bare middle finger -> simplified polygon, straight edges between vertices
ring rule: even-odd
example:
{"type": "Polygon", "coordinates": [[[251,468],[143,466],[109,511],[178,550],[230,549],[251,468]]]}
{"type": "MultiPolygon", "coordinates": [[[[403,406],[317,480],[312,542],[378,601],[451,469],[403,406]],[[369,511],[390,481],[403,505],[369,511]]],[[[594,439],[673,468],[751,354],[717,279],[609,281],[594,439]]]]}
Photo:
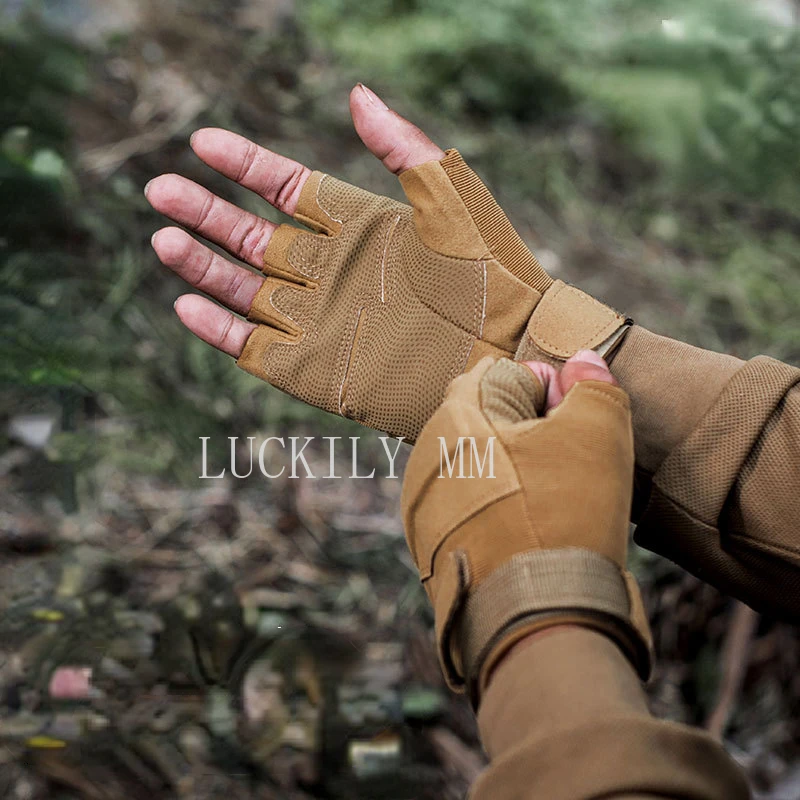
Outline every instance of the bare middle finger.
{"type": "Polygon", "coordinates": [[[258,268],[262,266],[264,253],[270,238],[278,226],[265,219],[244,210],[220,198],[198,184],[179,175],[167,174],[153,179],[145,189],[146,198],[154,208],[166,216],[220,246],[233,256],[258,268]]]}

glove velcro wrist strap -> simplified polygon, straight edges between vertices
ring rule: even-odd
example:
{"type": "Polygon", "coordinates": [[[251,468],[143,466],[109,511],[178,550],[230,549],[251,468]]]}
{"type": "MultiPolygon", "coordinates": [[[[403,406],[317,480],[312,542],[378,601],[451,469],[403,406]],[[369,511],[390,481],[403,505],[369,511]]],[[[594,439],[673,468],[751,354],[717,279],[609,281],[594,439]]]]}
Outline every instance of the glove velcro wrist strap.
{"type": "Polygon", "coordinates": [[[444,568],[435,603],[437,644],[445,676],[451,688],[468,688],[473,695],[483,662],[504,637],[525,622],[532,622],[537,617],[547,618],[550,624],[558,624],[565,618],[595,627],[612,637],[628,656],[643,680],[648,678],[652,664],[652,648],[649,628],[637,585],[632,576],[612,561],[592,551],[578,548],[522,552],[499,567],[470,592],[467,556],[462,552],[453,553],[444,568]]]}
{"type": "Polygon", "coordinates": [[[558,280],[545,292],[530,318],[515,355],[515,360],[542,360],[553,364],[562,362],[582,349],[592,349],[604,357],[613,352],[632,323],[629,319],[577,288],[558,280]]]}

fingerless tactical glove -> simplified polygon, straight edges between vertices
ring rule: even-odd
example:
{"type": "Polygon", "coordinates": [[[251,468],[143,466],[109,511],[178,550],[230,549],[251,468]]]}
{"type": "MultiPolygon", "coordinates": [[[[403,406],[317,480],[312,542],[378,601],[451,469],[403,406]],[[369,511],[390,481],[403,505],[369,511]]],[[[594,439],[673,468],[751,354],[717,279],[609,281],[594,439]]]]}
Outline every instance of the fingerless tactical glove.
{"type": "Polygon", "coordinates": [[[253,302],[247,318],[257,324],[237,362],[241,367],[303,401],[412,441],[441,401],[448,383],[487,355],[526,358],[559,363],[585,347],[605,354],[617,344],[628,324],[624,317],[575,288],[551,278],[526,246],[486,187],[453,149],[440,161],[429,162],[405,172],[399,178],[411,207],[314,171],[304,186],[294,218],[317,232],[313,233],[282,224],[271,238],[264,257],[266,280],[253,302]]]}
{"type": "Polygon", "coordinates": [[[491,668],[514,641],[535,629],[571,622],[601,630],[616,641],[645,679],[651,667],[650,635],[637,584],[625,569],[634,457],[628,396],[618,387],[594,381],[577,382],[558,406],[541,419],[545,390],[530,370],[523,364],[487,358],[452,383],[445,400],[423,430],[408,462],[402,498],[403,517],[408,545],[434,609],[438,652],[445,676],[452,688],[466,687],[475,702],[491,668]]]}

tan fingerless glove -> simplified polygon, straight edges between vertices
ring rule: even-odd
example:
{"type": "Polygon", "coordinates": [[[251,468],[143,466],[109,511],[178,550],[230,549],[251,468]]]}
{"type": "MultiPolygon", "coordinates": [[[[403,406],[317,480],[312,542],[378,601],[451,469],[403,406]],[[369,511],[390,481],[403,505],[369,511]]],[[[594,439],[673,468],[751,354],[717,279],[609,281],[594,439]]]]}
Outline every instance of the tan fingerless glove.
{"type": "Polygon", "coordinates": [[[467,687],[475,703],[491,667],[521,634],[568,621],[601,630],[615,640],[645,679],[652,663],[650,635],[636,580],[625,570],[633,468],[633,446],[628,398],[620,388],[594,381],[578,382],[559,405],[543,418],[537,417],[544,405],[544,387],[527,367],[509,360],[485,358],[471,371],[452,382],[444,402],[425,427],[408,462],[402,500],[404,524],[409,547],[435,611],[437,646],[444,673],[452,688],[467,687]]]}
{"type": "Polygon", "coordinates": [[[606,353],[618,343],[628,324],[625,318],[577,289],[552,278],[541,267],[482,182],[453,149],[440,161],[430,162],[404,172],[399,179],[412,207],[368,192],[321,173],[313,172],[302,191],[294,218],[317,232],[312,233],[284,224],[273,234],[263,260],[267,279],[253,301],[248,318],[259,326],[249,337],[238,365],[303,401],[412,441],[440,403],[449,382],[487,355],[529,358],[559,363],[584,347],[606,353]]]}

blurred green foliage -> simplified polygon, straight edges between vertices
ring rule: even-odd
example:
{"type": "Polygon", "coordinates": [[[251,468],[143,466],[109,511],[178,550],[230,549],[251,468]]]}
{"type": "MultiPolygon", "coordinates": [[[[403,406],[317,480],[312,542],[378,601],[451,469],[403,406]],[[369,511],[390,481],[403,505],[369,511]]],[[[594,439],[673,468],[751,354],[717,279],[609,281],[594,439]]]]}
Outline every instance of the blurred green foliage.
{"type": "Polygon", "coordinates": [[[618,133],[633,155],[650,159],[663,169],[662,177],[694,187],[713,184],[797,210],[800,162],[800,34],[782,30],[756,14],[751,3],[724,1],[654,3],[650,0],[561,0],[464,1],[455,6],[446,0],[383,0],[366,5],[356,0],[310,0],[301,10],[310,29],[339,55],[342,66],[389,84],[400,84],[408,95],[439,109],[451,119],[464,117],[495,125],[505,121],[552,130],[580,118],[618,133]]]}
{"type": "Polygon", "coordinates": [[[8,124],[0,138],[0,212],[3,222],[3,239],[0,254],[0,334],[0,374],[3,380],[27,384],[70,384],[76,381],[78,353],[72,342],[78,331],[70,326],[66,315],[53,313],[58,306],[68,302],[76,287],[70,278],[71,257],[65,245],[76,232],[68,200],[75,197],[76,186],[66,161],[67,130],[63,117],[52,110],[62,103],[62,97],[79,87],[85,69],[76,49],[39,28],[23,36],[22,31],[6,32],[0,42],[0,80],[4,88],[0,101],[0,117],[8,124]],[[53,282],[53,275],[62,274],[66,280],[53,282]]]}
{"type": "Polygon", "coordinates": [[[175,467],[182,455],[194,449],[210,414],[201,404],[187,401],[180,391],[181,369],[175,365],[182,358],[169,347],[179,327],[161,304],[141,290],[150,259],[141,222],[144,202],[138,189],[121,175],[99,190],[80,185],[73,168],[74,150],[66,115],[71,96],[87,90],[89,57],[82,49],[28,19],[24,25],[4,27],[0,40],[0,78],[4,87],[0,107],[7,126],[0,136],[0,209],[4,233],[0,249],[0,372],[7,414],[41,409],[56,416],[64,430],[48,450],[52,460],[87,469],[114,450],[118,460],[130,459],[135,466],[155,472],[175,467]],[[112,435],[98,436],[97,429],[80,431],[83,407],[118,421],[112,435]],[[163,354],[166,379],[159,375],[156,356],[163,354]]]}

